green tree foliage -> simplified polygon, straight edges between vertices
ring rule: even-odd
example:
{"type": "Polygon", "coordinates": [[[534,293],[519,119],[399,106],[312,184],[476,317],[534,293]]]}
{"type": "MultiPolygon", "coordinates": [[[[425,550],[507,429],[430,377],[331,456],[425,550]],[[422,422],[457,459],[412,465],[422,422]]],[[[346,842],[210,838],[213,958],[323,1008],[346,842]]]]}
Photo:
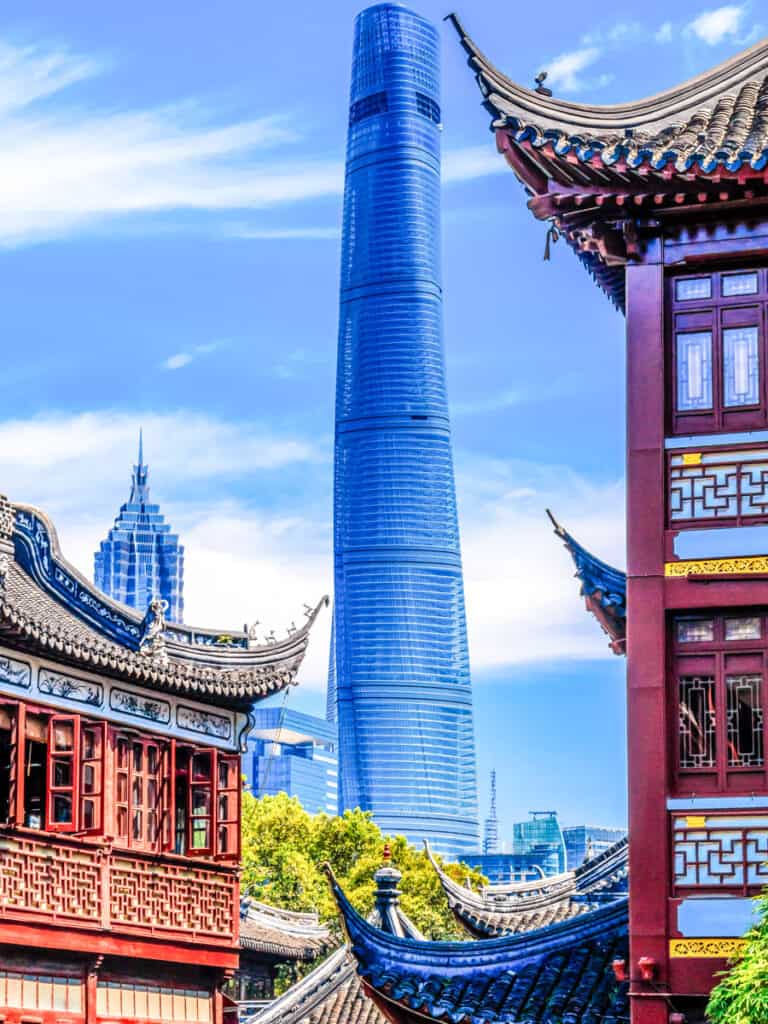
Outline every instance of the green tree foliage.
{"type": "MultiPolygon", "coordinates": [[[[322,920],[336,925],[336,910],[322,866],[326,861],[330,864],[349,899],[360,913],[366,915],[373,909],[375,884],[372,875],[381,866],[384,843],[390,842],[393,864],[403,873],[401,905],[405,913],[429,939],[467,939],[453,918],[436,875],[424,852],[409,845],[403,837],[386,838],[368,814],[359,810],[348,811],[341,817],[307,814],[296,799],[281,794],[256,800],[251,794],[243,793],[242,889],[244,893],[269,904],[297,911],[317,910],[322,920]]],[[[446,871],[460,883],[469,878],[473,885],[485,883],[483,876],[463,864],[445,865],[446,871]]]]}
{"type": "Polygon", "coordinates": [[[768,1020],[768,891],[758,901],[761,916],[758,925],[748,933],[743,951],[733,962],[712,993],[707,1010],[708,1017],[715,1024],[757,1024],[768,1020]]]}

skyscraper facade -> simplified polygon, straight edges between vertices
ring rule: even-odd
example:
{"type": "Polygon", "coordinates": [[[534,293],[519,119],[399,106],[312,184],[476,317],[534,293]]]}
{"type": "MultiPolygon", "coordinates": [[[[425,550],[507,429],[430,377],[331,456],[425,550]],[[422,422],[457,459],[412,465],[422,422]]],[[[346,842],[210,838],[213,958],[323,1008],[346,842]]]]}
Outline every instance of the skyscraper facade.
{"type": "Polygon", "coordinates": [[[355,31],[344,204],[336,408],[334,545],[336,594],[329,703],[339,725],[341,807],[369,809],[382,829],[419,841],[425,837],[446,857],[478,850],[479,840],[471,693],[461,561],[443,355],[440,262],[440,129],[438,33],[433,25],[401,5],[384,2],[359,14],[355,31]]]}
{"type": "Polygon", "coordinates": [[[490,801],[489,814],[484,823],[482,854],[486,854],[484,855],[499,853],[498,823],[496,797],[496,772],[492,769],[491,776],[490,801]]]}
{"type": "Polygon", "coordinates": [[[183,623],[183,585],[184,549],[163,516],[158,505],[150,502],[147,467],[143,458],[143,441],[140,434],[138,464],[134,465],[129,500],[121,506],[114,525],[94,556],[94,578],[96,586],[109,596],[143,612],[154,597],[160,597],[167,602],[166,618],[171,622],[183,623]]]}

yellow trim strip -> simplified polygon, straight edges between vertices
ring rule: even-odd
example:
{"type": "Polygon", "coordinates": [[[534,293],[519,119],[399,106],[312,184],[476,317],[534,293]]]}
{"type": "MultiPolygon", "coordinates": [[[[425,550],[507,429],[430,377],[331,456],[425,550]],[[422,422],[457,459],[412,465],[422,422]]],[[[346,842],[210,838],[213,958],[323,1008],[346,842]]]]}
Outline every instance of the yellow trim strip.
{"type": "Polygon", "coordinates": [[[740,557],[670,562],[665,563],[664,576],[669,577],[683,577],[699,575],[763,574],[768,574],[768,556],[754,556],[752,557],[740,557]]]}
{"type": "Polygon", "coordinates": [[[742,938],[690,938],[686,939],[671,939],[669,945],[669,954],[671,958],[721,958],[730,959],[743,951],[746,941],[742,938]]]}

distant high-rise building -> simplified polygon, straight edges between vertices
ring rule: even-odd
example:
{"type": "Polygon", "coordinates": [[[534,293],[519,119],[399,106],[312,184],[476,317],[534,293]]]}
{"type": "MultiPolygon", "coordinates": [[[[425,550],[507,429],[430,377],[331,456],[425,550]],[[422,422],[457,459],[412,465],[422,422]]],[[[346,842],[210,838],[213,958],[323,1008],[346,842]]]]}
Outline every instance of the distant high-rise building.
{"type": "Polygon", "coordinates": [[[425,838],[445,857],[477,851],[479,840],[471,691],[462,572],[444,366],[440,269],[440,129],[438,33],[432,24],[399,4],[381,3],[362,11],[356,21],[344,201],[335,442],[335,612],[329,703],[339,725],[341,807],[368,809],[384,832],[403,834],[416,843],[425,838]]]}
{"type": "Polygon", "coordinates": [[[140,432],[138,464],[134,466],[129,499],[120,509],[114,525],[94,556],[95,566],[94,575],[96,586],[112,598],[144,612],[153,597],[160,597],[168,603],[166,618],[171,622],[183,623],[183,583],[184,549],[159,510],[159,505],[150,503],[148,480],[148,468],[143,461],[143,439],[140,432]]]}
{"type": "Polygon", "coordinates": [[[612,827],[579,825],[564,828],[563,833],[566,849],[568,870],[573,870],[583,863],[586,859],[597,856],[627,835],[627,829],[612,827]]]}
{"type": "Polygon", "coordinates": [[[485,819],[482,851],[484,855],[494,854],[499,852],[498,832],[498,825],[496,801],[496,772],[492,769],[491,776],[491,787],[490,808],[488,817],[485,819]]]}
{"type": "Polygon", "coordinates": [[[323,812],[333,815],[338,814],[338,776],[337,731],[335,724],[318,717],[282,708],[263,708],[254,710],[254,727],[250,735],[247,754],[243,758],[243,768],[254,795],[259,797],[284,792],[299,799],[304,809],[312,814],[323,812]]]}

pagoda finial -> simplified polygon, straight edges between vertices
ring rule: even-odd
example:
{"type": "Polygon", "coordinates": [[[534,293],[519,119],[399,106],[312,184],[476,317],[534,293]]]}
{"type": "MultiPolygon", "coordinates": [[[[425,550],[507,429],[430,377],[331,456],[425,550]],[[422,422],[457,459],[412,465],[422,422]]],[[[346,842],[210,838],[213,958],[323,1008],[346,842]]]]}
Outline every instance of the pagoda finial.
{"type": "Polygon", "coordinates": [[[143,429],[140,428],[139,436],[138,461],[133,470],[129,504],[146,504],[149,500],[148,475],[148,467],[144,464],[143,447],[143,429]]]}

